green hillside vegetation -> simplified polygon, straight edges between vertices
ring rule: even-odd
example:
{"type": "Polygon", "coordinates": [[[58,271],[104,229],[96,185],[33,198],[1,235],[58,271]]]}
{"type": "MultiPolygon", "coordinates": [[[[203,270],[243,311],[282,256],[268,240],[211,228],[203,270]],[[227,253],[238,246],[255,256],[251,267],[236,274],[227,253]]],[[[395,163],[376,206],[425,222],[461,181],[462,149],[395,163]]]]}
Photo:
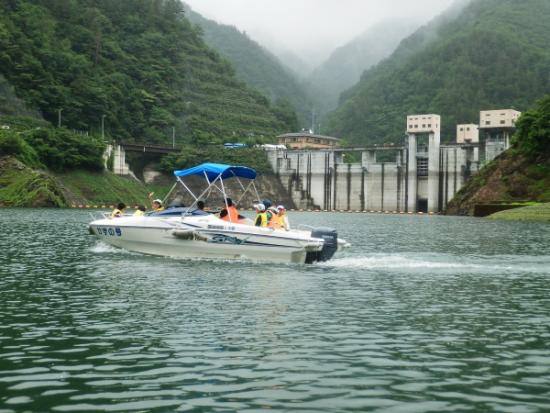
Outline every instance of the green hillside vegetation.
{"type": "Polygon", "coordinates": [[[32,109],[40,112],[47,121],[56,124],[61,109],[62,124],[69,128],[99,134],[103,114],[107,134],[118,139],[163,143],[171,140],[173,126],[179,140],[197,144],[237,140],[242,136],[268,139],[289,129],[279,117],[281,110],[274,111],[268,99],[238,80],[230,63],[204,44],[199,30],[188,21],[178,0],[94,0],[9,0],[0,3],[0,72],[19,99],[32,109]]]}
{"type": "Polygon", "coordinates": [[[121,177],[103,170],[103,154],[105,145],[100,139],[75,133],[64,128],[54,128],[47,122],[31,118],[0,116],[0,189],[0,206],[19,207],[64,207],[74,205],[111,205],[121,201],[134,205],[147,203],[147,194],[151,191],[162,193],[167,191],[168,187],[146,185],[130,177],[121,177]]]}
{"type": "Polygon", "coordinates": [[[28,166],[34,168],[47,168],[54,171],[64,171],[78,169],[97,171],[103,169],[103,153],[106,145],[98,138],[75,133],[65,128],[55,128],[46,122],[30,118],[12,117],[1,116],[0,119],[3,129],[0,129],[0,155],[12,155],[28,166]]]}
{"type": "Polygon", "coordinates": [[[473,214],[474,206],[481,203],[494,203],[522,201],[550,202],[550,94],[541,99],[532,109],[522,114],[516,123],[517,131],[513,139],[511,148],[503,153],[485,167],[459,191],[447,207],[447,214],[473,214]]]}
{"type": "Polygon", "coordinates": [[[348,43],[336,49],[329,58],[313,71],[308,77],[306,83],[314,100],[315,108],[323,115],[335,109],[338,105],[340,94],[357,83],[362,73],[390,55],[395,49],[401,40],[411,34],[418,25],[412,21],[398,20],[392,20],[379,23],[348,43]]]}
{"type": "Polygon", "coordinates": [[[406,114],[435,113],[442,115],[442,136],[444,141],[452,140],[456,123],[478,123],[479,110],[509,107],[523,110],[550,90],[550,24],[550,3],[546,0],[475,0],[457,15],[445,15],[418,31],[400,44],[392,56],[364,74],[359,84],[344,94],[341,106],[331,117],[330,132],[356,143],[398,142],[404,134],[406,114]]]}
{"type": "Polygon", "coordinates": [[[248,85],[258,90],[270,99],[274,104],[276,109],[287,113],[290,118],[287,122],[287,132],[293,132],[299,129],[298,120],[296,116],[296,111],[300,114],[301,126],[306,126],[311,108],[311,104],[304,90],[297,81],[279,62],[275,56],[233,26],[219,24],[214,21],[205,18],[192,10],[189,6],[185,5],[186,14],[190,21],[201,28],[204,40],[208,45],[217,51],[231,62],[235,69],[237,77],[248,85]]]}
{"type": "Polygon", "coordinates": [[[92,206],[113,205],[121,201],[131,206],[140,205],[149,205],[148,196],[148,192],[154,192],[161,197],[168,192],[170,186],[145,185],[141,182],[131,177],[126,177],[118,176],[108,172],[94,172],[78,170],[67,173],[61,173],[55,174],[55,178],[60,184],[68,205],[79,205],[83,204],[92,206]]]}
{"type": "Polygon", "coordinates": [[[4,77],[0,72],[0,115],[19,116],[25,116],[29,117],[40,118],[40,115],[35,111],[29,108],[21,99],[16,96],[13,86],[4,77]]]}

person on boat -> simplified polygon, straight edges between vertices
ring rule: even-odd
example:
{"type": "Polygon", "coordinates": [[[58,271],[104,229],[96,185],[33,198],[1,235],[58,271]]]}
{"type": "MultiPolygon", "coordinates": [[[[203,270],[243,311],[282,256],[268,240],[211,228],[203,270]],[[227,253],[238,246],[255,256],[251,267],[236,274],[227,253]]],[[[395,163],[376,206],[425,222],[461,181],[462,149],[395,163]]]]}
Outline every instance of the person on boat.
{"type": "Polygon", "coordinates": [[[126,205],[122,202],[121,202],[117,204],[116,208],[112,211],[111,215],[111,219],[112,218],[122,217],[126,208],[126,205]]]}
{"type": "Polygon", "coordinates": [[[268,222],[265,205],[262,203],[257,203],[259,204],[254,204],[254,209],[255,207],[256,213],[255,226],[266,227],[268,226],[268,222]]]}
{"type": "Polygon", "coordinates": [[[164,211],[163,203],[162,200],[158,199],[152,199],[154,194],[154,192],[150,192],[148,196],[151,201],[151,204],[153,212],[159,212],[164,211]]]}
{"type": "Polygon", "coordinates": [[[140,204],[134,213],[133,216],[143,216],[146,210],[145,206],[141,205],[140,204]]]}
{"type": "Polygon", "coordinates": [[[279,205],[275,208],[277,209],[277,214],[272,217],[271,222],[271,227],[277,229],[283,229],[287,231],[290,229],[285,207],[283,205],[279,205]]]}
{"type": "Polygon", "coordinates": [[[196,210],[192,213],[195,215],[208,215],[208,214],[205,210],[205,202],[201,200],[200,199],[197,203],[196,210]]]}
{"type": "Polygon", "coordinates": [[[278,215],[278,212],[276,208],[272,206],[268,207],[267,206],[266,212],[268,224],[269,227],[274,227],[274,217],[278,215]]]}
{"type": "Polygon", "coordinates": [[[231,198],[226,198],[226,208],[222,209],[222,213],[224,210],[228,212],[222,217],[221,212],[219,217],[223,220],[228,221],[235,223],[236,223],[245,218],[241,215],[240,215],[231,198]]]}

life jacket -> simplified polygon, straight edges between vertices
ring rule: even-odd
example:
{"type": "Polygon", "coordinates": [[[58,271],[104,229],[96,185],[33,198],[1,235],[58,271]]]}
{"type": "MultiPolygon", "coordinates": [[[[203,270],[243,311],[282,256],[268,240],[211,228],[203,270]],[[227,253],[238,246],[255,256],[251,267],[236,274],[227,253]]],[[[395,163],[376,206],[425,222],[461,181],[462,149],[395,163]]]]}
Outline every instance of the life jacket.
{"type": "Polygon", "coordinates": [[[268,223],[268,218],[266,212],[259,212],[256,217],[255,222],[255,226],[266,227],[267,227],[268,223]]]}
{"type": "Polygon", "coordinates": [[[143,216],[144,214],[144,212],[138,209],[138,210],[135,211],[133,215],[134,216],[143,216]]]}
{"type": "Polygon", "coordinates": [[[165,210],[165,208],[161,206],[161,207],[154,209],[152,210],[155,212],[160,212],[165,210]]]}
{"type": "Polygon", "coordinates": [[[282,220],[283,217],[275,214],[273,214],[268,226],[273,228],[275,229],[279,229],[284,227],[284,224],[282,220]]]}
{"type": "Polygon", "coordinates": [[[226,208],[228,214],[222,218],[222,220],[229,221],[235,223],[237,223],[239,220],[239,214],[237,208],[233,206],[230,206],[226,208]]]}
{"type": "Polygon", "coordinates": [[[120,209],[116,208],[112,211],[111,216],[111,218],[120,217],[124,214],[123,213],[120,209]]]}

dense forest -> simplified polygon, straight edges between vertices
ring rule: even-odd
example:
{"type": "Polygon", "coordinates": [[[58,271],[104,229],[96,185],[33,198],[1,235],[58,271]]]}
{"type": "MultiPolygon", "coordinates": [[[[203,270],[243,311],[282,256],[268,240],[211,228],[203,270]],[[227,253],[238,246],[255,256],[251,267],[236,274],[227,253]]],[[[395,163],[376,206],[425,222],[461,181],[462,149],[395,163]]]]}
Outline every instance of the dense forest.
{"type": "Polygon", "coordinates": [[[288,131],[296,131],[300,127],[309,126],[311,102],[304,89],[292,74],[287,71],[275,56],[233,26],[223,25],[205,18],[191,9],[188,5],[184,5],[187,18],[202,29],[204,40],[208,45],[217,51],[231,62],[235,69],[237,77],[248,85],[258,90],[270,99],[276,110],[284,111],[291,107],[290,115],[297,111],[300,119],[300,125],[296,124],[288,131]]]}
{"type": "Polygon", "coordinates": [[[409,35],[420,25],[412,20],[388,20],[377,24],[346,44],[338,48],[318,67],[308,76],[306,84],[314,101],[315,107],[322,116],[338,107],[340,94],[357,83],[362,73],[390,55],[395,49],[401,40],[409,35]]]}
{"type": "Polygon", "coordinates": [[[293,129],[293,113],[286,108],[273,107],[267,98],[238,80],[232,65],[204,43],[199,29],[186,18],[182,4],[177,0],[5,0],[0,3],[0,91],[10,91],[12,98],[0,101],[0,112],[9,115],[36,113],[55,125],[60,117],[63,127],[99,134],[102,118],[107,135],[122,140],[161,142],[169,141],[174,127],[178,141],[196,144],[217,143],[223,141],[272,139],[276,134],[293,129]]]}
{"type": "Polygon", "coordinates": [[[343,136],[355,143],[398,142],[404,135],[406,115],[416,113],[437,113],[442,115],[442,139],[449,142],[453,137],[456,123],[478,123],[479,110],[510,107],[524,110],[550,90],[550,24],[550,2],[546,0],[474,0],[456,15],[448,14],[436,19],[403,41],[391,57],[364,73],[359,84],[344,94],[341,106],[331,117],[330,130],[335,136],[343,136]]]}

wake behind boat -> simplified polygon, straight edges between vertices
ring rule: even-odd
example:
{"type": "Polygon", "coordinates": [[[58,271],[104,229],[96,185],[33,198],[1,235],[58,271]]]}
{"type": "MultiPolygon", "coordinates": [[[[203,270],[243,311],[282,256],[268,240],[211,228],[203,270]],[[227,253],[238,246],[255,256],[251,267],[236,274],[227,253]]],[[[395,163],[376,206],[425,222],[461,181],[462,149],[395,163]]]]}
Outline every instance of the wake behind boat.
{"type": "Polygon", "coordinates": [[[257,199],[260,199],[255,186],[256,171],[249,167],[209,163],[205,163],[189,169],[173,172],[177,180],[192,197],[194,201],[190,208],[171,208],[161,212],[151,213],[141,216],[104,217],[89,224],[90,232],[108,244],[129,250],[147,254],[186,258],[219,259],[232,259],[286,263],[310,263],[330,260],[337,250],[348,245],[344,240],[338,239],[336,230],[328,228],[312,228],[304,227],[288,230],[255,226],[251,220],[222,220],[219,216],[197,209],[197,202],[217,190],[227,199],[225,180],[236,179],[242,189],[241,199],[250,189],[255,192],[257,199]],[[183,179],[190,176],[200,176],[205,178],[207,186],[201,194],[195,195],[183,179]],[[243,185],[243,179],[249,181],[247,185],[243,185]]]}

